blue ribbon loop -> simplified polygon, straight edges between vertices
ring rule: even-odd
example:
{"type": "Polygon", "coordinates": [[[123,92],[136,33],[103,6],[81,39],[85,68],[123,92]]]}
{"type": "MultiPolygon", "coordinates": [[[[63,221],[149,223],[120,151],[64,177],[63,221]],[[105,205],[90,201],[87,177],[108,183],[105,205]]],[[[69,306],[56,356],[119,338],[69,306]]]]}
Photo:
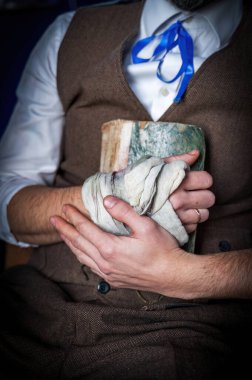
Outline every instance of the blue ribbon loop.
{"type": "Polygon", "coordinates": [[[190,80],[194,73],[193,56],[193,41],[190,35],[183,26],[181,21],[177,21],[161,34],[148,37],[138,41],[132,48],[132,60],[134,64],[137,64],[150,61],[159,61],[156,76],[162,81],[166,83],[172,83],[182,76],[182,80],[177,94],[174,100],[175,103],[179,103],[185,91],[190,80]],[[166,54],[178,45],[180,51],[182,62],[181,66],[177,74],[170,80],[165,79],[162,73],[162,67],[166,54]],[[137,57],[141,50],[156,38],[161,39],[150,58],[143,58],[137,57]]]}

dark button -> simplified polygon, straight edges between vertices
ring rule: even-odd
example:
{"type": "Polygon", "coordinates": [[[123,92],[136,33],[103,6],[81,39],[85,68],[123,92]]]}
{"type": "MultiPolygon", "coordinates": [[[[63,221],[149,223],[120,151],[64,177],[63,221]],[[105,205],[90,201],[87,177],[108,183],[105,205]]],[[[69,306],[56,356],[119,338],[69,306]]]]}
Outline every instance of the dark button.
{"type": "Polygon", "coordinates": [[[224,252],[229,251],[231,250],[231,246],[229,242],[225,240],[223,240],[219,242],[219,247],[220,251],[224,252]]]}
{"type": "Polygon", "coordinates": [[[110,291],[110,287],[109,283],[108,283],[105,281],[101,281],[98,285],[97,289],[100,293],[105,294],[109,292],[110,291]]]}

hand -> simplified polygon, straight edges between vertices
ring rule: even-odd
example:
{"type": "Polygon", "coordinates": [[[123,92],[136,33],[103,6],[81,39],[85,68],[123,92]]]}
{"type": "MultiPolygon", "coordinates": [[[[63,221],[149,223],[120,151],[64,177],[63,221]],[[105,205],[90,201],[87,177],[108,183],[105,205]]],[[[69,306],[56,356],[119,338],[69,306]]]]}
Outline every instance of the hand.
{"type": "Polygon", "coordinates": [[[251,278],[252,256],[251,249],[240,251],[224,252],[216,254],[200,255],[191,254],[179,248],[177,242],[170,234],[151,219],[145,216],[139,216],[126,202],[110,196],[104,199],[105,206],[112,217],[128,225],[132,231],[131,236],[117,236],[103,231],[75,208],[69,205],[64,206],[63,213],[68,221],[58,216],[49,219],[63,239],[81,263],[91,268],[91,270],[115,287],[143,290],[149,291],[172,297],[187,299],[204,298],[252,298],[252,282],[251,278]]]}
{"type": "Polygon", "coordinates": [[[178,274],[184,272],[180,269],[187,266],[187,257],[193,256],[179,248],[176,240],[170,234],[151,219],[145,216],[140,216],[133,210],[131,206],[115,197],[110,196],[105,198],[104,204],[110,214],[114,218],[128,225],[132,232],[131,236],[117,236],[105,232],[80,213],[77,209],[69,205],[65,205],[63,209],[66,219],[56,216],[50,219],[62,238],[76,256],[81,263],[90,267],[92,271],[106,280],[113,286],[118,287],[152,291],[162,294],[166,294],[168,288],[171,295],[181,289],[181,281],[178,274]]]}
{"type": "MultiPolygon", "coordinates": [[[[205,221],[209,218],[209,208],[212,207],[215,201],[215,196],[209,189],[212,185],[213,181],[212,177],[207,171],[189,171],[179,187],[169,198],[169,200],[185,228],[188,234],[195,231],[199,222],[201,223],[205,221]],[[195,211],[196,208],[200,214],[200,222],[199,217],[195,211]]],[[[199,150],[195,150],[188,153],[169,157],[164,159],[166,162],[170,162],[174,160],[181,159],[185,161],[189,166],[195,163],[199,156],[199,150]]]]}

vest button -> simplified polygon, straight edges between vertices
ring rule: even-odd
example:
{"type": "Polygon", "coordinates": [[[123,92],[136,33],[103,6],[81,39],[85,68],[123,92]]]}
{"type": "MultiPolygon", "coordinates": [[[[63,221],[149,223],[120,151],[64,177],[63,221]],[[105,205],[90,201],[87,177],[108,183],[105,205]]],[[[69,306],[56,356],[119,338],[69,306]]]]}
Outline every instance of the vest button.
{"type": "Polygon", "coordinates": [[[219,247],[220,251],[225,252],[226,252],[231,250],[231,246],[229,242],[225,240],[223,240],[219,242],[219,247]]]}
{"type": "Polygon", "coordinates": [[[109,292],[110,291],[110,287],[109,283],[106,282],[106,281],[102,281],[98,284],[97,288],[98,292],[102,293],[100,294],[105,294],[109,292]]]}

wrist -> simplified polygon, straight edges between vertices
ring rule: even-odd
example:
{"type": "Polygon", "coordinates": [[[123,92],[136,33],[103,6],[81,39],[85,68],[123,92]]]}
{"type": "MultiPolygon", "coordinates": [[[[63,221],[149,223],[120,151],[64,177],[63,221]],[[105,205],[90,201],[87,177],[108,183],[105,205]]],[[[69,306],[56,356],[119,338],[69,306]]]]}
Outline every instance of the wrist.
{"type": "Polygon", "coordinates": [[[70,198],[70,203],[75,206],[75,207],[81,211],[83,211],[84,207],[84,205],[81,196],[81,186],[75,186],[77,187],[72,187],[70,191],[71,191],[70,198]]]}
{"type": "Polygon", "coordinates": [[[173,252],[174,257],[172,261],[172,266],[170,258],[168,261],[167,269],[170,273],[169,278],[169,283],[166,283],[164,288],[162,289],[161,293],[165,295],[165,296],[190,300],[191,299],[210,297],[206,283],[207,269],[205,258],[202,256],[187,252],[180,248],[176,248],[173,252]]]}

